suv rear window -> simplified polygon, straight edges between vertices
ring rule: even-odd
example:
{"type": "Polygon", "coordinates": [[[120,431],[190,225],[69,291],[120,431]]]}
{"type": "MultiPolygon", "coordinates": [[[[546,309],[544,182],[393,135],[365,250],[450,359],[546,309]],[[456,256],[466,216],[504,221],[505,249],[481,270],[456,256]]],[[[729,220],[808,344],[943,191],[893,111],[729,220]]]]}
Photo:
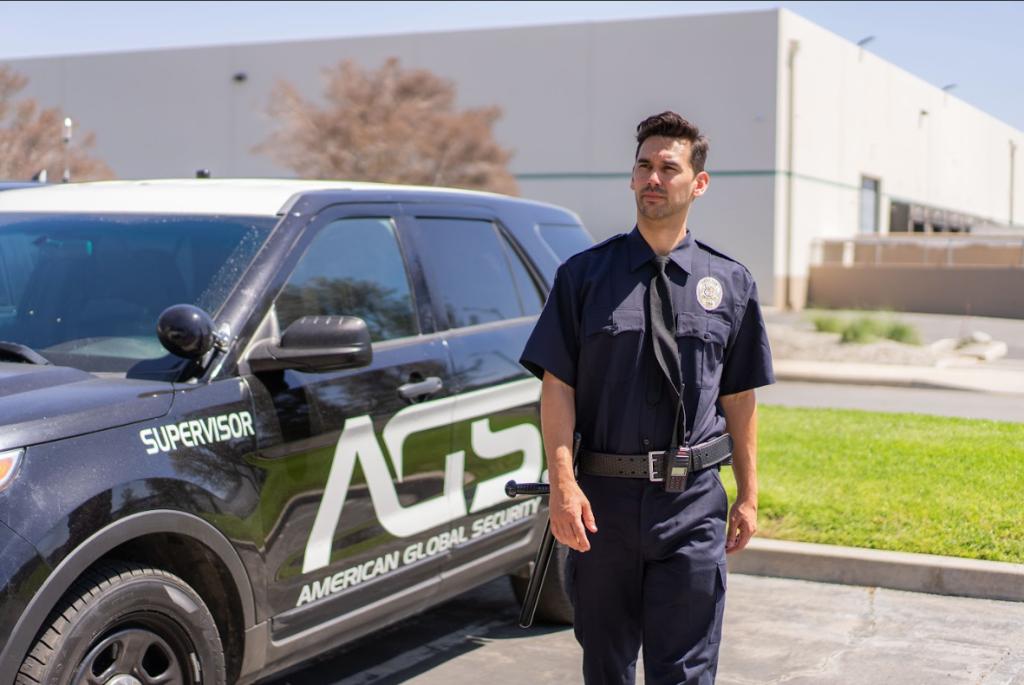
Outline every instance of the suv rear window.
{"type": "Polygon", "coordinates": [[[476,219],[418,218],[425,234],[424,249],[432,265],[443,312],[442,316],[448,328],[459,328],[521,317],[539,312],[541,302],[536,287],[519,257],[499,234],[497,227],[492,222],[476,219]],[[512,272],[514,267],[524,290],[521,295],[512,272]]]}

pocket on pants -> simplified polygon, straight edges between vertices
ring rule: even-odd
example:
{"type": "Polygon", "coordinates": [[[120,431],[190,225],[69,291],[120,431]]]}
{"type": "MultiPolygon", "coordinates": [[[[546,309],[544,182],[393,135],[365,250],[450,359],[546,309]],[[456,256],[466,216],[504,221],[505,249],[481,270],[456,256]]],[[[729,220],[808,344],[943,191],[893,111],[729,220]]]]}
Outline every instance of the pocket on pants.
{"type": "Polygon", "coordinates": [[[717,578],[716,597],[715,618],[709,642],[712,644],[716,644],[720,642],[721,638],[725,604],[726,586],[727,570],[725,561],[721,561],[717,566],[717,578]]]}

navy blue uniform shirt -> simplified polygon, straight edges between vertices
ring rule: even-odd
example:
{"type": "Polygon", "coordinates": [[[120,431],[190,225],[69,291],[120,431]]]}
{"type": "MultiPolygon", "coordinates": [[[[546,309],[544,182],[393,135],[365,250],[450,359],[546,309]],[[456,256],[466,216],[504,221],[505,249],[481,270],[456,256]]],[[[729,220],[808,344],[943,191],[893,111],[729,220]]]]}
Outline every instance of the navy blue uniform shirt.
{"type": "MultiPolygon", "coordinates": [[[[675,402],[655,359],[648,320],[650,280],[656,275],[655,255],[636,227],[628,234],[618,235],[572,257],[559,267],[550,295],[519,361],[540,379],[546,371],[575,389],[576,430],[581,432],[585,449],[616,454],[638,454],[667,448],[671,439],[675,402]]],[[[690,232],[671,252],[668,266],[684,388],[683,399],[686,421],[685,444],[696,445],[723,434],[726,421],[717,398],[774,383],[770,351],[754,279],[742,265],[695,240],[690,232]],[[704,308],[698,296],[698,284],[708,277],[718,282],[705,281],[704,308]]]]}

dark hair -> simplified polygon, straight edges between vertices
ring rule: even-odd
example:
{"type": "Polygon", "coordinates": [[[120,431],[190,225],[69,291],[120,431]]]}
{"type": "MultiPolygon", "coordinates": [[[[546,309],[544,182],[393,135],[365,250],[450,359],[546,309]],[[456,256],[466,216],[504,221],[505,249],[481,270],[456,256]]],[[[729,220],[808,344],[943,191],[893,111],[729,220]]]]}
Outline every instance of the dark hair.
{"type": "Polygon", "coordinates": [[[641,148],[645,140],[653,136],[661,136],[669,138],[684,139],[690,143],[690,162],[695,174],[701,173],[704,169],[709,146],[709,142],[707,138],[701,135],[698,128],[673,111],[667,111],[647,118],[637,126],[636,138],[638,142],[635,158],[637,160],[641,148]]]}

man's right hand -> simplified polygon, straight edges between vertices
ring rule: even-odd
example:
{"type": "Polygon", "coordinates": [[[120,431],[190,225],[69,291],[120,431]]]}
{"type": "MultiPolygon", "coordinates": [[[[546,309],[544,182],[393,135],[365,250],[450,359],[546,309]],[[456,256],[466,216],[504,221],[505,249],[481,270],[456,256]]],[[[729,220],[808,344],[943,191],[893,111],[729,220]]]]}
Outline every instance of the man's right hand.
{"type": "Polygon", "coordinates": [[[561,486],[551,485],[549,504],[549,515],[551,523],[551,532],[558,541],[574,550],[585,552],[591,548],[585,531],[596,533],[598,529],[589,500],[574,481],[561,486]]]}

